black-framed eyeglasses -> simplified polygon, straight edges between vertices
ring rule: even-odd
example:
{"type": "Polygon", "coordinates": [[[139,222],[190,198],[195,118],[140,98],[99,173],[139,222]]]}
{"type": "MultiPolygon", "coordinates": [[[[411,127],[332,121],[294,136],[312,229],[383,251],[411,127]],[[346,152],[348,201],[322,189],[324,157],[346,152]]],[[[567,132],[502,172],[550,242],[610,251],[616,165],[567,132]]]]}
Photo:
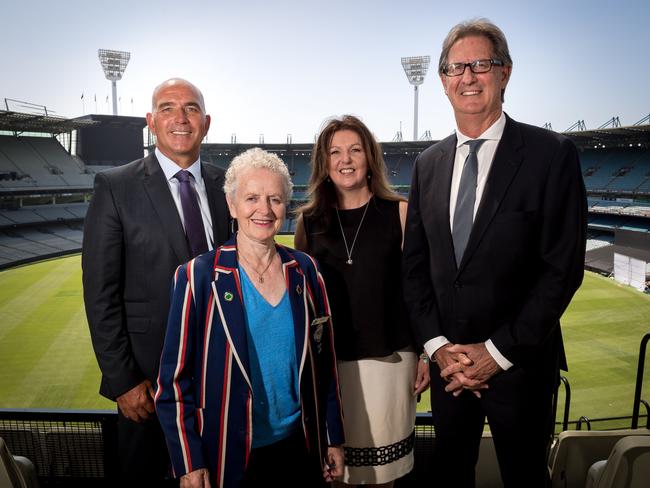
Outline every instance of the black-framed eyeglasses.
{"type": "Polygon", "coordinates": [[[493,65],[500,66],[504,65],[503,61],[496,59],[480,59],[467,63],[451,63],[444,66],[442,71],[447,76],[451,77],[463,75],[465,71],[466,67],[470,67],[471,71],[476,74],[488,72],[491,70],[493,65]]]}

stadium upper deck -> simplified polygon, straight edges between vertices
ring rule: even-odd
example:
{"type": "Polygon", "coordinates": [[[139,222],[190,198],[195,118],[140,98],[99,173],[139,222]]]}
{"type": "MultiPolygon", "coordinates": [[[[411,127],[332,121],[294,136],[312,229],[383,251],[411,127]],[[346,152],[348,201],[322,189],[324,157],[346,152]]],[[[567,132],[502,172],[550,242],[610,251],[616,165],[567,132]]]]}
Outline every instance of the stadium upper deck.
{"type": "MultiPolygon", "coordinates": [[[[79,247],[82,227],[95,173],[109,167],[122,164],[143,154],[146,146],[152,148],[153,138],[142,131],[146,124],[143,117],[120,117],[91,115],[76,119],[65,119],[52,116],[0,111],[0,265],[79,247]],[[45,239],[49,247],[42,245],[45,239]]],[[[591,231],[613,233],[617,228],[650,233],[650,115],[639,125],[566,132],[579,148],[584,179],[589,195],[589,223],[591,231]]],[[[279,155],[288,166],[295,185],[294,204],[305,200],[310,171],[312,143],[292,144],[202,144],[201,151],[203,160],[225,168],[236,155],[251,147],[260,146],[279,155]]],[[[389,180],[400,193],[408,194],[412,167],[418,155],[436,141],[382,142],[389,180]]],[[[282,231],[291,232],[295,223],[288,219],[282,231]]]]}

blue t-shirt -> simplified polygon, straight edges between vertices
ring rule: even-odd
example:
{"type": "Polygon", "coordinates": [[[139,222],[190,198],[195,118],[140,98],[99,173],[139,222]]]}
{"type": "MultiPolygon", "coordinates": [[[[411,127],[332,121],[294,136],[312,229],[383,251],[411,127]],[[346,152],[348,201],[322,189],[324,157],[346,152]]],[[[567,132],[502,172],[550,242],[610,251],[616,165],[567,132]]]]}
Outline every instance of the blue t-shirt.
{"type": "Polygon", "coordinates": [[[272,444],[289,436],[300,425],[300,402],[298,378],[298,367],[295,342],[294,325],[289,297],[286,290],[281,300],[276,306],[270,305],[254,286],[241,266],[240,271],[247,329],[248,348],[253,394],[253,434],[252,447],[256,448],[272,444]]]}

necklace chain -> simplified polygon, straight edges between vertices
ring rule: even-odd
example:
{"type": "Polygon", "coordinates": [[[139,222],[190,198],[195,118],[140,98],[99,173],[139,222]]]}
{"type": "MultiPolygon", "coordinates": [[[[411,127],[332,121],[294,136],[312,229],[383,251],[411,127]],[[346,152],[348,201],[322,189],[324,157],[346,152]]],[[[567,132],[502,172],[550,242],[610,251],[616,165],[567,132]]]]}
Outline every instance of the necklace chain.
{"type": "Polygon", "coordinates": [[[238,251],[238,255],[251,267],[254,272],[258,274],[258,279],[259,283],[264,283],[264,280],[263,276],[268,270],[275,257],[275,252],[273,255],[269,260],[269,261],[264,269],[261,273],[257,271],[252,263],[245,257],[243,253],[239,252],[238,251]]]}
{"type": "Polygon", "coordinates": [[[349,249],[348,246],[347,241],[340,218],[338,206],[335,207],[336,212],[339,225],[342,234],[347,256],[346,264],[351,265],[354,263],[351,257],[358,235],[368,209],[372,195],[366,203],[365,208],[358,226],[353,239],[351,247],[349,249]]]}

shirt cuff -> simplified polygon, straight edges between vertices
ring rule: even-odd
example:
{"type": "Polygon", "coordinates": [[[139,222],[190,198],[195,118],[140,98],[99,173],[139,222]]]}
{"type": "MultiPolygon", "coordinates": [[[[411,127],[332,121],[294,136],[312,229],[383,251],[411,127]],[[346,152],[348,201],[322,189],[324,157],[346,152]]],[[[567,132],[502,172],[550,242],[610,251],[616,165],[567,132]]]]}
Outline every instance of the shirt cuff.
{"type": "Polygon", "coordinates": [[[486,348],[491,356],[504,371],[512,367],[514,365],[509,360],[502,355],[490,339],[488,339],[485,343],[486,348]]]}
{"type": "Polygon", "coordinates": [[[427,341],[424,345],[424,349],[427,354],[431,360],[434,360],[434,353],[441,347],[450,342],[445,336],[439,336],[434,338],[427,341]]]}

